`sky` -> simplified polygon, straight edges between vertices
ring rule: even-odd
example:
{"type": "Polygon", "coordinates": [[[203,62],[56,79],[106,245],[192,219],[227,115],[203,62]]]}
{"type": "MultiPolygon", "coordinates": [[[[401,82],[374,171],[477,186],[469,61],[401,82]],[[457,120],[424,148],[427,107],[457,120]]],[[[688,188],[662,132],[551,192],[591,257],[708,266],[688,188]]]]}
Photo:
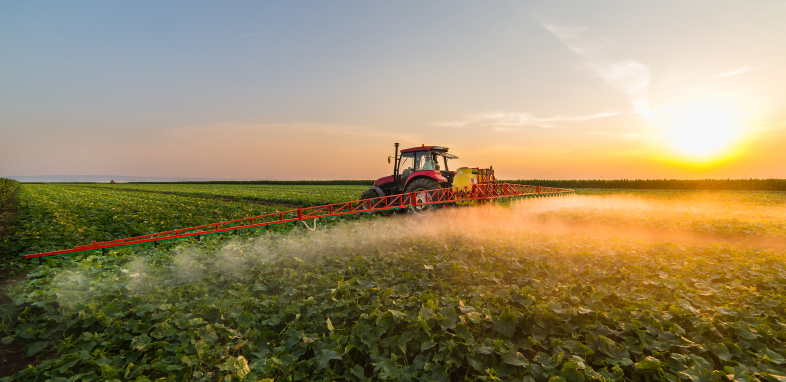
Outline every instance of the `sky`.
{"type": "Polygon", "coordinates": [[[403,148],[425,144],[447,146],[458,158],[450,166],[493,167],[500,179],[786,178],[786,3],[781,0],[701,1],[399,1],[240,1],[234,2],[138,1],[0,1],[0,176],[99,175],[233,179],[375,179],[393,172],[387,161],[398,141],[403,148]]]}

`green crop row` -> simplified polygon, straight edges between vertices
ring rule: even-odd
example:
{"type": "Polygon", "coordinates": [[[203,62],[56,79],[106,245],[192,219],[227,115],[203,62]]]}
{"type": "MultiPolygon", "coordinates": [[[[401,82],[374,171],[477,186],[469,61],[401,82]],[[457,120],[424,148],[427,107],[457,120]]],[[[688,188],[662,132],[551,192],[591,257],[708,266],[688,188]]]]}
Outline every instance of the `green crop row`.
{"type": "Polygon", "coordinates": [[[0,178],[0,207],[4,206],[12,196],[18,188],[20,183],[16,180],[4,178],[0,178]]]}
{"type": "Polygon", "coordinates": [[[669,179],[628,179],[606,180],[554,180],[532,179],[505,180],[504,182],[510,183],[574,189],[579,188],[627,189],[656,189],[679,190],[749,190],[772,191],[786,191],[786,179],[697,179],[693,180],[669,179]]]}
{"type": "Polygon", "coordinates": [[[355,186],[271,185],[211,184],[137,184],[91,184],[85,186],[92,187],[98,187],[109,190],[136,191],[167,193],[190,196],[211,197],[222,197],[240,200],[250,200],[264,202],[290,204],[294,206],[312,206],[345,202],[359,199],[363,191],[367,190],[369,186],[355,186]]]}
{"type": "Polygon", "coordinates": [[[285,208],[278,208],[260,205],[150,193],[131,193],[76,186],[36,184],[21,185],[17,198],[17,206],[20,214],[10,235],[3,238],[6,256],[12,256],[71,248],[75,246],[130,237],[271,213],[285,208]]]}
{"type": "Polygon", "coordinates": [[[18,381],[56,380],[76,377],[81,380],[276,381],[399,381],[652,382],[783,381],[786,376],[786,267],[783,253],[661,244],[643,244],[617,239],[601,240],[498,229],[475,221],[478,231],[468,231],[437,216],[433,219],[387,219],[345,225],[317,233],[278,235],[229,242],[207,241],[166,251],[144,247],[141,257],[132,257],[131,249],[113,251],[113,256],[92,256],[77,264],[61,259],[40,267],[10,293],[16,302],[0,307],[4,343],[16,342],[30,355],[44,354],[44,361],[13,376],[18,381]]]}

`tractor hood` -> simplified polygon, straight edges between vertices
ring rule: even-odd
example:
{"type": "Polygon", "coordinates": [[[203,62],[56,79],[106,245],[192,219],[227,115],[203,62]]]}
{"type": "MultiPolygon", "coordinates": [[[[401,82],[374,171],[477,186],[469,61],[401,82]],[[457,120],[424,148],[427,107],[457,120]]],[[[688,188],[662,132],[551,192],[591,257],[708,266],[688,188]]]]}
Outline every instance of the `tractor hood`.
{"type": "Polygon", "coordinates": [[[388,176],[380,178],[374,183],[375,186],[379,186],[386,183],[393,182],[394,180],[393,176],[391,175],[392,176],[388,176]]]}

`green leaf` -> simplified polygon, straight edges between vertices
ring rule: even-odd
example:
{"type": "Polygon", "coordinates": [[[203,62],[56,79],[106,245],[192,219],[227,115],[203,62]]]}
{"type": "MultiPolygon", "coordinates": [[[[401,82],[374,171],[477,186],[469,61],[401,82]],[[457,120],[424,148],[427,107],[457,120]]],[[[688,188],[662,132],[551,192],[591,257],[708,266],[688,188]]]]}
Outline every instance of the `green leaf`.
{"type": "Polygon", "coordinates": [[[227,366],[226,370],[229,371],[241,380],[250,372],[250,368],[248,362],[243,356],[239,356],[236,358],[229,357],[225,364],[227,366]]]}
{"type": "Polygon", "coordinates": [[[494,351],[494,347],[480,346],[475,348],[475,353],[480,354],[486,354],[486,355],[490,354],[494,351]]]}
{"type": "Polygon", "coordinates": [[[517,352],[513,349],[509,350],[503,357],[503,362],[510,365],[524,367],[528,367],[529,363],[526,359],[521,353],[517,352]]]}
{"type": "Polygon", "coordinates": [[[48,342],[35,342],[28,345],[26,345],[27,350],[26,354],[27,356],[31,356],[37,353],[50,345],[49,344],[48,342]]]}
{"type": "Polygon", "coordinates": [[[693,365],[693,366],[679,373],[682,376],[689,379],[693,382],[710,382],[712,379],[712,372],[709,370],[699,365],[693,365]]]}
{"type": "Polygon", "coordinates": [[[726,366],[723,370],[727,373],[726,378],[731,380],[735,382],[757,382],[759,381],[751,372],[748,367],[742,366],[730,367],[732,366],[726,366]]]}
{"type": "Polygon", "coordinates": [[[758,333],[757,333],[748,325],[744,323],[741,323],[739,327],[735,329],[735,333],[739,336],[745,339],[749,340],[753,340],[759,337],[758,333]]]}
{"type": "Polygon", "coordinates": [[[683,299],[678,301],[681,307],[691,313],[696,315],[700,315],[700,312],[694,308],[690,302],[686,300],[683,299]]]}
{"type": "Polygon", "coordinates": [[[561,376],[568,382],[581,382],[585,381],[585,377],[583,373],[579,370],[579,366],[577,362],[570,361],[572,362],[566,362],[560,372],[560,376],[561,376]]]}
{"type": "Polygon", "coordinates": [[[597,336],[599,343],[599,349],[604,353],[613,359],[621,361],[625,360],[630,361],[630,355],[627,349],[618,344],[614,341],[602,335],[597,336]]]}
{"type": "Polygon", "coordinates": [[[582,343],[578,341],[577,340],[571,350],[572,353],[580,355],[585,356],[593,355],[595,352],[589,348],[589,347],[582,343]]]}
{"type": "Polygon", "coordinates": [[[444,307],[440,312],[446,317],[440,321],[440,325],[447,328],[455,329],[458,321],[458,314],[456,313],[454,308],[448,307],[444,307]]]}
{"type": "Polygon", "coordinates": [[[637,369],[642,370],[655,370],[659,369],[661,365],[661,361],[651,356],[649,356],[641,361],[634,364],[637,369]]]}
{"type": "Polygon", "coordinates": [[[778,375],[770,373],[758,373],[759,376],[763,376],[770,380],[770,381],[777,382],[786,382],[786,376],[778,375]]]}
{"type": "Polygon", "coordinates": [[[731,360],[731,355],[726,345],[720,343],[718,344],[711,344],[710,347],[714,354],[720,359],[727,362],[731,360]]]}
{"type": "Polygon", "coordinates": [[[533,359],[533,361],[539,363],[544,369],[549,370],[557,368],[559,366],[559,362],[547,354],[539,351],[533,359]]]}
{"type": "Polygon", "coordinates": [[[364,369],[361,365],[357,364],[355,364],[350,370],[351,373],[359,379],[361,380],[365,380],[365,373],[364,369]]]}
{"type": "Polygon", "coordinates": [[[151,342],[151,338],[146,334],[142,334],[142,335],[135,337],[131,342],[131,347],[134,349],[142,351],[147,350],[151,342]]]}
{"type": "Polygon", "coordinates": [[[177,335],[177,331],[170,325],[165,322],[158,325],[154,331],[149,334],[154,338],[158,339],[162,339],[166,337],[175,336],[177,335]]]}
{"type": "Polygon", "coordinates": [[[774,363],[780,365],[786,363],[786,359],[780,354],[773,351],[769,349],[765,348],[765,349],[760,350],[759,354],[762,360],[774,363]]]}
{"type": "Polygon", "coordinates": [[[619,365],[615,365],[612,369],[612,372],[610,373],[604,368],[603,370],[602,368],[600,373],[603,378],[613,381],[618,381],[622,379],[624,375],[624,373],[622,369],[621,369],[619,365]]]}
{"type": "Polygon", "coordinates": [[[511,338],[515,335],[516,327],[515,323],[510,320],[506,319],[496,319],[493,323],[492,328],[495,332],[499,333],[506,336],[506,337],[511,338]]]}
{"type": "Polygon", "coordinates": [[[324,369],[329,367],[329,360],[342,360],[341,355],[334,351],[325,349],[321,349],[313,359],[316,365],[318,370],[324,369]]]}

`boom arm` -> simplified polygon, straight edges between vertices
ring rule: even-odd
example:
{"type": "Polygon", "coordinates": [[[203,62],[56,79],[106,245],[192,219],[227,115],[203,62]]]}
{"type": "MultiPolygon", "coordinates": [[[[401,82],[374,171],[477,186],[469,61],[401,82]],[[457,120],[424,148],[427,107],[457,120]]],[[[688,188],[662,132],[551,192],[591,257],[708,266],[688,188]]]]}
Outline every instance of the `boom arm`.
{"type": "Polygon", "coordinates": [[[467,201],[484,201],[499,198],[533,196],[555,196],[573,193],[574,190],[557,188],[491,182],[487,183],[474,184],[470,187],[458,188],[458,187],[421,191],[375,198],[297,209],[240,219],[122,239],[90,244],[64,250],[24,255],[26,259],[36,258],[41,259],[45,258],[63,256],[92,251],[102,251],[104,254],[107,249],[148,244],[156,245],[160,242],[195,237],[199,240],[202,235],[235,232],[245,229],[267,227],[273,225],[329,217],[396,209],[426,204],[437,204],[467,201]]]}

